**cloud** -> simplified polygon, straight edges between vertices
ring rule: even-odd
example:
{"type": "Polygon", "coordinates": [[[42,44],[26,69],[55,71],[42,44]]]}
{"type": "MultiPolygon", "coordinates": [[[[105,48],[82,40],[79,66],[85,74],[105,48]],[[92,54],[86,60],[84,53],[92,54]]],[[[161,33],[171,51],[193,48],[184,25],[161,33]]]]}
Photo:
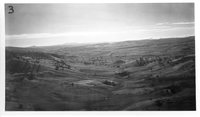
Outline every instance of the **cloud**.
{"type": "MultiPolygon", "coordinates": [[[[111,37],[109,36],[115,37],[121,35],[135,34],[152,33],[161,32],[171,30],[180,30],[185,29],[192,28],[194,27],[186,27],[165,25],[163,24],[170,24],[168,23],[160,23],[160,24],[155,26],[155,25],[137,28],[136,29],[132,28],[133,29],[129,28],[124,30],[112,31],[104,31],[93,32],[89,31],[81,32],[75,32],[57,33],[44,33],[32,34],[28,34],[10,35],[6,35],[6,40],[13,40],[28,39],[32,39],[30,40],[36,39],[53,38],[51,39],[60,38],[73,38],[94,37],[104,37],[102,36],[111,37]]],[[[189,22],[183,22],[185,23],[178,22],[173,24],[189,24],[189,22]]],[[[190,24],[192,24],[191,22],[190,24]]]]}
{"type": "Polygon", "coordinates": [[[193,25],[195,23],[193,22],[175,22],[171,23],[167,22],[162,22],[160,23],[156,23],[156,26],[160,26],[169,25],[193,25]]]}
{"type": "Polygon", "coordinates": [[[169,25],[171,23],[167,22],[164,22],[160,23],[156,23],[157,26],[169,25]]]}
{"type": "Polygon", "coordinates": [[[185,25],[190,25],[195,23],[193,22],[176,22],[171,24],[185,25]]]}
{"type": "Polygon", "coordinates": [[[183,22],[170,23],[168,26],[169,23],[165,22],[157,25],[149,25],[137,27],[132,26],[124,27],[107,31],[109,30],[89,31],[86,30],[82,32],[77,32],[55,33],[48,33],[28,34],[10,35],[6,35],[6,45],[9,46],[30,46],[34,45],[38,46],[38,45],[42,46],[47,45],[53,45],[67,43],[90,43],[109,42],[113,42],[129,40],[137,40],[151,38],[155,38],[172,37],[181,36],[194,35],[194,26],[192,25],[184,25],[187,24],[192,24],[192,22],[183,22]]]}
{"type": "Polygon", "coordinates": [[[66,33],[45,33],[31,34],[27,34],[11,35],[6,35],[6,39],[10,40],[11,39],[33,39],[42,38],[46,38],[61,37],[76,36],[92,36],[105,35],[111,33],[116,33],[114,32],[68,32],[66,33]]]}
{"type": "Polygon", "coordinates": [[[149,32],[156,31],[154,32],[160,31],[171,30],[175,28],[175,29],[179,28],[181,29],[185,28],[189,28],[194,27],[194,22],[176,22],[172,23],[166,22],[161,22],[154,25],[149,25],[138,27],[133,26],[129,27],[127,27],[123,28],[123,27],[107,30],[108,29],[104,29],[97,31],[82,31],[78,32],[76,31],[72,32],[60,33],[44,33],[30,34],[26,34],[10,35],[6,35],[6,39],[9,40],[27,39],[31,39],[48,38],[65,37],[78,37],[85,36],[83,37],[106,36],[117,35],[131,33],[136,33],[149,32]]]}

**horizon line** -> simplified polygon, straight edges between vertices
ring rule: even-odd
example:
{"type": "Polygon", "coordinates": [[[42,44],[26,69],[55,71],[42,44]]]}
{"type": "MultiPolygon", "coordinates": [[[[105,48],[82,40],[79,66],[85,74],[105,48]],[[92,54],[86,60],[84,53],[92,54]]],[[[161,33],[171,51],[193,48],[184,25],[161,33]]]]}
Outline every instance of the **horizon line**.
{"type": "Polygon", "coordinates": [[[195,35],[192,35],[188,36],[184,36],[170,37],[153,38],[140,39],[136,40],[128,40],[113,42],[98,42],[84,43],[77,43],[79,42],[75,43],[77,42],[69,43],[58,44],[52,45],[37,46],[36,45],[28,46],[6,46],[5,44],[5,47],[9,47],[24,48],[29,48],[33,47],[31,48],[44,47],[59,46],[79,46],[88,45],[103,44],[103,43],[110,44],[124,42],[132,42],[137,41],[152,40],[160,40],[164,39],[177,38],[184,38],[191,37],[195,37],[195,35]]]}

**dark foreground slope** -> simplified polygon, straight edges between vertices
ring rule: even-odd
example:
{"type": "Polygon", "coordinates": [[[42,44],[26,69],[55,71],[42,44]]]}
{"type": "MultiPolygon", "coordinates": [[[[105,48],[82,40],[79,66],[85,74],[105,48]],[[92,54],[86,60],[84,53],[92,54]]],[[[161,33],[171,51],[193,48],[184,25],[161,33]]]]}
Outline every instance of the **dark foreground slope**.
{"type": "Polygon", "coordinates": [[[82,110],[196,110],[195,91],[195,44],[194,37],[187,37],[185,38],[175,38],[154,40],[131,41],[115,43],[109,43],[78,46],[63,46],[45,47],[24,48],[6,47],[6,110],[12,110],[23,111],[27,110],[44,111],[82,110]]]}

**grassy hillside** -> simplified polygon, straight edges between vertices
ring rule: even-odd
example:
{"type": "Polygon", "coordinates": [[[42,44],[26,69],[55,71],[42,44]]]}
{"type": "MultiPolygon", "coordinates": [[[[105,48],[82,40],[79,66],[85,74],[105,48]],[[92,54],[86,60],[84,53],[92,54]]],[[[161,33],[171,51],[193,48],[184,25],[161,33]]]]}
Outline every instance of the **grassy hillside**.
{"type": "Polygon", "coordinates": [[[64,45],[44,47],[21,48],[11,47],[6,47],[6,110],[25,110],[48,111],[81,110],[165,110],[196,110],[195,87],[195,37],[186,37],[184,38],[175,38],[152,40],[130,41],[113,43],[93,44],[72,46],[64,45]]]}

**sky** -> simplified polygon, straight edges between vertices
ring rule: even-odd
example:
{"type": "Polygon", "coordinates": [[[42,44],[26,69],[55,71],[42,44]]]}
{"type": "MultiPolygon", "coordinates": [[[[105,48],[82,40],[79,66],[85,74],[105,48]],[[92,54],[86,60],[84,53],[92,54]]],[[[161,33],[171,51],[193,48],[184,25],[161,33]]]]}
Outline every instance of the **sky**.
{"type": "Polygon", "coordinates": [[[166,38],[171,37],[175,37],[194,36],[194,3],[115,3],[81,4],[77,4],[67,3],[65,4],[6,4],[5,6],[6,46],[15,46],[19,47],[36,46],[45,46],[62,44],[91,43],[117,42],[130,40],[153,39],[166,38]],[[13,6],[14,12],[15,13],[9,14],[9,6],[13,6]]]}

